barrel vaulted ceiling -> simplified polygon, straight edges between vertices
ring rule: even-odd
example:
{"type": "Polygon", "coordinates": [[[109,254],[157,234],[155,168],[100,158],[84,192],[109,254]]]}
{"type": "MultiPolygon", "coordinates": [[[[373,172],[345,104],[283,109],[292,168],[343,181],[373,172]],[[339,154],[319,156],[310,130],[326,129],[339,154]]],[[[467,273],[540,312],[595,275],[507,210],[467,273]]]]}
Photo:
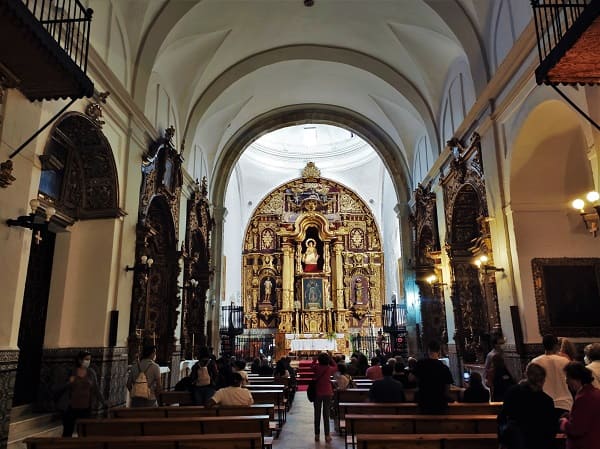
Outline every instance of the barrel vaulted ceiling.
{"type": "MultiPolygon", "coordinates": [[[[484,88],[496,65],[488,53],[494,53],[493,32],[495,18],[518,3],[513,0],[316,0],[313,7],[305,7],[301,0],[111,0],[111,4],[124,42],[122,53],[127,65],[124,83],[142,110],[148,111],[158,82],[168,94],[179,141],[185,141],[186,152],[201,151],[211,173],[232,136],[259,115],[290,105],[317,104],[343,108],[378,125],[394,143],[408,184],[419,142],[425,139],[435,155],[440,151],[442,138],[441,125],[444,102],[452,76],[460,72],[462,87],[475,95],[484,88]]],[[[89,5],[97,10],[109,0],[89,0],[89,5]]]]}

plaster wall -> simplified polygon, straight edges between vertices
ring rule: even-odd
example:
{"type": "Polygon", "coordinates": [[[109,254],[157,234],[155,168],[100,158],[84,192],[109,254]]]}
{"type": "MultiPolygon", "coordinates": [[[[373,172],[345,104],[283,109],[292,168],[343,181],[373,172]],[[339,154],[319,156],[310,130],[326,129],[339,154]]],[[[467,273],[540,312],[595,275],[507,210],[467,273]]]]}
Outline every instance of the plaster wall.
{"type": "Polygon", "coordinates": [[[117,275],[118,266],[115,262],[115,249],[118,244],[119,228],[122,224],[117,218],[76,222],[69,231],[57,234],[52,277],[49,298],[45,340],[44,345],[48,348],[85,347],[98,347],[107,346],[109,314],[113,303],[114,286],[113,277],[117,275]]]}

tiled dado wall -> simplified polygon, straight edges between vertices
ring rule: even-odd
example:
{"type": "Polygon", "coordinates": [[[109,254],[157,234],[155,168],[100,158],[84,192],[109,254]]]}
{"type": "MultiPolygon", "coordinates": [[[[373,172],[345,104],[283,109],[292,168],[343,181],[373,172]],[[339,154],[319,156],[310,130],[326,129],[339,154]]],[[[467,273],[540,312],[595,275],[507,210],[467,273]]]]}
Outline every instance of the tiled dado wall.
{"type": "Polygon", "coordinates": [[[52,386],[55,382],[63,380],[74,367],[75,358],[80,351],[89,351],[92,355],[91,368],[97,373],[101,393],[110,406],[123,405],[126,401],[126,385],[128,365],[127,360],[127,347],[97,347],[95,348],[74,348],[44,349],[40,379],[40,386],[36,408],[42,411],[53,411],[55,407],[52,386]]]}
{"type": "Polygon", "coordinates": [[[0,449],[6,448],[10,421],[10,414],[12,406],[13,395],[19,352],[16,350],[4,350],[0,352],[0,449]]]}

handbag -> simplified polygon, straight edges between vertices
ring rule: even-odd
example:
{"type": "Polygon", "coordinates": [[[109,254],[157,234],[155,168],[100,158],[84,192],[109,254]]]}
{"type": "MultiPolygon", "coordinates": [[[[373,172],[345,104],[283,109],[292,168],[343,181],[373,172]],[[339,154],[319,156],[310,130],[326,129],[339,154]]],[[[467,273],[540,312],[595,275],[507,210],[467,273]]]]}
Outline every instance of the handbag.
{"type": "Polygon", "coordinates": [[[314,402],[316,398],[316,380],[312,380],[308,382],[307,393],[307,397],[310,402],[314,402]]]}

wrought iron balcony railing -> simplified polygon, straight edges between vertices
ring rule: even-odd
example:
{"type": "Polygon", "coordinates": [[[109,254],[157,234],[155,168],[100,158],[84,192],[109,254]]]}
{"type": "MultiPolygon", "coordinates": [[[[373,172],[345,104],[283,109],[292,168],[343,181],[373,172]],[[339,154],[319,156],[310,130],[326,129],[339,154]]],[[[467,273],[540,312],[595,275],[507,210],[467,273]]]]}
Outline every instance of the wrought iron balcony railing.
{"type": "Polygon", "coordinates": [[[83,6],[79,0],[21,0],[43,27],[83,72],[87,74],[87,66],[91,23],[93,10],[83,6]]]}
{"type": "MultiPolygon", "coordinates": [[[[554,82],[548,78],[549,73],[566,53],[576,42],[597,17],[600,10],[600,0],[531,0],[537,37],[540,65],[536,71],[536,80],[538,84],[554,82]]],[[[587,82],[587,79],[580,82],[587,82]]]]}

